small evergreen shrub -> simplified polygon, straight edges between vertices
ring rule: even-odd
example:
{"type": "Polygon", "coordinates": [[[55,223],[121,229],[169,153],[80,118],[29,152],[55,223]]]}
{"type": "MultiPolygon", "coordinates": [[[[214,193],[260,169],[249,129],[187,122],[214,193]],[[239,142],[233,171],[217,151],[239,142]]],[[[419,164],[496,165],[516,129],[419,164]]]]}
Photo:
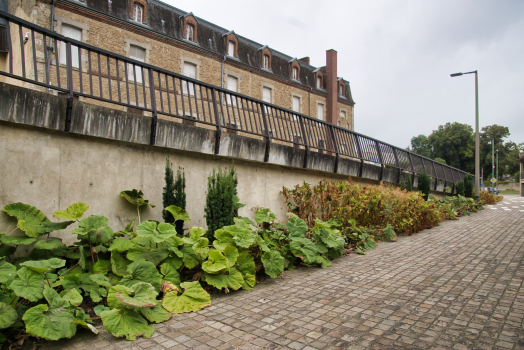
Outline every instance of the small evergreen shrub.
{"type": "Polygon", "coordinates": [[[227,171],[223,171],[219,168],[217,173],[214,169],[212,175],[208,179],[208,187],[206,199],[205,213],[206,223],[208,227],[207,234],[210,244],[214,239],[214,233],[217,229],[234,224],[234,219],[238,213],[237,204],[238,200],[236,186],[237,188],[238,180],[235,172],[234,165],[227,171]]]}
{"type": "Polygon", "coordinates": [[[516,182],[520,182],[521,178],[520,180],[520,171],[518,171],[514,174],[514,178],[516,182]]]}
{"type": "Polygon", "coordinates": [[[423,193],[423,198],[427,201],[429,196],[430,188],[430,179],[428,175],[426,174],[420,174],[418,177],[418,190],[423,193]]]}
{"type": "Polygon", "coordinates": [[[469,197],[469,198],[473,197],[473,179],[471,175],[470,174],[466,174],[463,181],[464,181],[464,193],[465,197],[469,197]]]}
{"type": "Polygon", "coordinates": [[[407,174],[406,173],[401,184],[400,189],[402,190],[406,190],[407,192],[411,192],[412,190],[412,184],[411,175],[407,174]]]}
{"type": "Polygon", "coordinates": [[[462,181],[460,181],[456,183],[456,191],[458,195],[464,196],[465,195],[464,182],[462,181]]]}
{"type": "Polygon", "coordinates": [[[184,211],[186,207],[185,176],[183,168],[179,167],[176,178],[174,178],[174,173],[168,158],[166,158],[165,181],[166,186],[163,189],[163,208],[164,208],[162,215],[165,223],[175,223],[176,230],[179,235],[183,235],[184,220],[178,220],[175,222],[173,215],[164,209],[168,207],[172,205],[179,207],[184,211]]]}

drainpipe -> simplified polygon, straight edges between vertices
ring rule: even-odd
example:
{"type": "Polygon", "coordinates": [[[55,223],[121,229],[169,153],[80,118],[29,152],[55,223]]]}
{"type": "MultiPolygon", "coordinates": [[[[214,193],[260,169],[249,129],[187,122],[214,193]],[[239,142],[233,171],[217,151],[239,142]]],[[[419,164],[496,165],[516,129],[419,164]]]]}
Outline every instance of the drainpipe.
{"type": "MultiPolygon", "coordinates": [[[[50,43],[48,47],[46,48],[48,51],[48,60],[46,64],[46,76],[49,76],[50,71],[51,53],[53,46],[53,38],[50,38],[50,43]]],[[[50,29],[53,33],[54,29],[54,16],[55,0],[53,0],[52,3],[51,16],[51,20],[50,29]]],[[[50,88],[46,88],[46,93],[50,92],[50,88]]],[[[49,84],[49,81],[45,83],[49,84]]],[[[56,56],[55,59],[56,61],[56,56]]]]}
{"type": "Polygon", "coordinates": [[[227,57],[228,56],[224,55],[224,58],[221,65],[221,86],[223,89],[224,81],[223,77],[224,73],[224,62],[226,61],[227,57]]]}

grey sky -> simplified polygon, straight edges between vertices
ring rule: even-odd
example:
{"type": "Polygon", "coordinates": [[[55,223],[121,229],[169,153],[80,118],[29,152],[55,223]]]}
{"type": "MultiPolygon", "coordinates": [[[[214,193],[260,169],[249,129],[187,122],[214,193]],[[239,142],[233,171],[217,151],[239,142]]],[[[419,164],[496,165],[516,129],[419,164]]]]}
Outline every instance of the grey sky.
{"type": "Polygon", "coordinates": [[[338,75],[350,81],[355,107],[355,131],[401,147],[408,147],[411,137],[421,134],[429,135],[439,125],[456,121],[474,126],[474,75],[451,78],[450,73],[479,70],[479,83],[480,127],[496,124],[510,127],[511,141],[524,142],[524,1],[447,0],[433,1],[420,0],[324,1],[267,0],[262,2],[233,0],[227,1],[194,0],[186,3],[173,0],[163,0],[170,4],[244,36],[292,56],[301,57],[310,56],[312,66],[325,66],[325,51],[332,48],[338,51],[338,75]]]}

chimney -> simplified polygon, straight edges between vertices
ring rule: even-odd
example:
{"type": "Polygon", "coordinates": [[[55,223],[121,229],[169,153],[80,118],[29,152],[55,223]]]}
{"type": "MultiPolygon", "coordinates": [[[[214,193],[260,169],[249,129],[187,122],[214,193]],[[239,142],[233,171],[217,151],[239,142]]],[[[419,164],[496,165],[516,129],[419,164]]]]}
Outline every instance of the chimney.
{"type": "Polygon", "coordinates": [[[310,65],[310,57],[306,57],[308,56],[301,58],[298,60],[301,61],[309,65],[310,65]]]}
{"type": "Polygon", "coordinates": [[[338,120],[337,115],[337,101],[338,97],[337,84],[337,51],[331,49],[326,51],[326,86],[328,95],[327,96],[327,110],[326,121],[336,125],[338,120]]]}

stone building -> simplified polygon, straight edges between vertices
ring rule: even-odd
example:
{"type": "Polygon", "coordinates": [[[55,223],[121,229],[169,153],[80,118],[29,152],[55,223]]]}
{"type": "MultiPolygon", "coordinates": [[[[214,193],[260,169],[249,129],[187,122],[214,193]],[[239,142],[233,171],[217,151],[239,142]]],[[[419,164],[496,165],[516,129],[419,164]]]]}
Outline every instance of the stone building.
{"type": "MultiPolygon", "coordinates": [[[[220,27],[194,15],[156,0],[7,0],[9,4],[9,13],[50,30],[97,47],[217,86],[221,87],[326,121],[347,129],[354,130],[354,103],[348,81],[337,76],[337,51],[331,50],[326,51],[326,67],[315,67],[311,65],[308,57],[298,59],[275,50],[269,46],[257,43],[234,32],[220,27]]],[[[49,57],[54,57],[47,69],[52,73],[58,60],[59,65],[65,62],[65,50],[59,45],[55,48],[47,48],[49,57]]],[[[44,79],[44,45],[40,42],[36,47],[39,64],[38,76],[44,79]]],[[[73,53],[73,67],[83,69],[88,61],[84,54],[73,53]]],[[[141,84],[143,78],[139,71],[133,81],[141,84]]],[[[121,106],[110,106],[114,108],[127,109],[121,106]]],[[[93,99],[92,103],[104,104],[93,99]]],[[[98,70],[103,70],[104,61],[98,70]]],[[[29,60],[26,65],[31,66],[29,60]]]]}
{"type": "Polygon", "coordinates": [[[519,160],[520,162],[520,193],[521,197],[524,197],[524,153],[522,153],[519,160]]]}

